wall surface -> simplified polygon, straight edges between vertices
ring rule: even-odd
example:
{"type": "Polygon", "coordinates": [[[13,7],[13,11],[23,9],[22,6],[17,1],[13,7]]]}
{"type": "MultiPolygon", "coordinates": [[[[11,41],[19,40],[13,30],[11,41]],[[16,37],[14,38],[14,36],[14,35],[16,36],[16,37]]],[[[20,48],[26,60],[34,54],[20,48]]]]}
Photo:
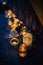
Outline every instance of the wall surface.
{"type": "Polygon", "coordinates": [[[41,0],[29,0],[31,4],[33,7],[33,8],[35,11],[40,21],[42,26],[43,26],[43,1],[41,0]]]}

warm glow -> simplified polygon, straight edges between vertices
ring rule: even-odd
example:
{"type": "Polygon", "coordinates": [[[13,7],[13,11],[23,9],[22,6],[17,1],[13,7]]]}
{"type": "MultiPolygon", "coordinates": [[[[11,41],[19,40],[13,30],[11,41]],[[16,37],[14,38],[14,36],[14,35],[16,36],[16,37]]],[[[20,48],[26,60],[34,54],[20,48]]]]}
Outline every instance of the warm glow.
{"type": "Polygon", "coordinates": [[[20,46],[19,51],[22,52],[26,52],[27,48],[26,50],[26,46],[27,45],[23,44],[21,45],[20,46]]]}
{"type": "Polygon", "coordinates": [[[16,18],[16,15],[11,11],[13,10],[7,10],[9,11],[5,11],[6,17],[10,18],[13,17],[11,18],[16,18]]]}
{"type": "Polygon", "coordinates": [[[24,36],[26,33],[27,32],[23,30],[23,32],[22,30],[20,34],[24,36]]]}
{"type": "Polygon", "coordinates": [[[8,21],[8,25],[11,27],[11,31],[14,31],[19,25],[19,19],[16,19],[15,17],[13,24],[12,21],[8,21]]]}
{"type": "Polygon", "coordinates": [[[27,52],[23,53],[19,52],[19,56],[23,58],[26,57],[27,54],[25,53],[27,52]]]}
{"type": "Polygon", "coordinates": [[[17,38],[13,38],[10,40],[10,44],[13,46],[14,46],[18,45],[19,41],[17,38]]]}
{"type": "Polygon", "coordinates": [[[22,30],[26,30],[26,26],[25,25],[22,29],[22,30]]]}
{"type": "Polygon", "coordinates": [[[16,18],[14,21],[16,24],[19,23],[19,19],[16,18]]]}
{"type": "Polygon", "coordinates": [[[25,25],[22,29],[21,33],[20,34],[24,36],[26,34],[27,34],[26,28],[25,25]]]}
{"type": "Polygon", "coordinates": [[[19,19],[17,19],[15,18],[13,25],[10,27],[12,28],[11,31],[15,30],[19,25],[19,19]]]}
{"type": "Polygon", "coordinates": [[[15,18],[16,18],[16,15],[13,13],[12,12],[12,17],[15,18]]]}
{"type": "Polygon", "coordinates": [[[8,17],[11,18],[11,15],[8,17]]]}
{"type": "Polygon", "coordinates": [[[2,2],[3,5],[6,5],[6,2],[2,2]]]}
{"type": "Polygon", "coordinates": [[[20,20],[20,24],[23,24],[22,20],[21,22],[20,20]]]}
{"type": "MultiPolygon", "coordinates": [[[[15,37],[18,37],[19,36],[18,31],[17,33],[16,28],[20,26],[20,25],[24,23],[17,18],[16,17],[15,13],[14,15],[13,12],[10,10],[8,10],[8,14],[7,14],[9,19],[8,23],[9,27],[10,25],[11,30],[10,31],[9,38],[11,38],[10,43],[12,46],[17,46],[18,45],[20,40],[15,37]],[[13,22],[10,20],[11,16],[13,18],[13,22]]],[[[23,58],[24,57],[26,57],[27,53],[26,54],[28,45],[29,47],[32,46],[32,42],[33,38],[32,34],[27,32],[27,30],[26,26],[23,26],[21,30],[20,36],[21,34],[23,37],[23,44],[20,44],[19,51],[19,56],[23,58]]]]}
{"type": "Polygon", "coordinates": [[[12,16],[10,17],[16,18],[16,15],[11,11],[13,10],[8,10],[8,16],[12,16]]]}
{"type": "Polygon", "coordinates": [[[11,15],[12,13],[12,11],[10,10],[8,10],[8,15],[11,15]]]}
{"type": "Polygon", "coordinates": [[[28,46],[31,46],[32,44],[32,42],[33,38],[31,33],[28,33],[24,35],[23,38],[23,43],[28,46]]]}
{"type": "Polygon", "coordinates": [[[8,18],[11,18],[12,11],[10,10],[6,11],[5,10],[5,14],[7,15],[4,15],[8,18]]]}
{"type": "Polygon", "coordinates": [[[11,26],[12,26],[13,22],[12,24],[12,21],[8,21],[8,25],[11,26]]]}

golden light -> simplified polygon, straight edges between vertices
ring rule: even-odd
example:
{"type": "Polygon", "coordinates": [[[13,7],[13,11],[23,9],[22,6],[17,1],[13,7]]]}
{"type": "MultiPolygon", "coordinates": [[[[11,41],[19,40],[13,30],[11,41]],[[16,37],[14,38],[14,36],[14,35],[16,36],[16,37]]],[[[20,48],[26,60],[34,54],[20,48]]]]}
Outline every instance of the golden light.
{"type": "Polygon", "coordinates": [[[11,11],[13,10],[8,10],[8,16],[12,16],[10,17],[16,18],[16,15],[11,11]]]}
{"type": "Polygon", "coordinates": [[[21,22],[20,20],[20,24],[23,24],[22,20],[21,22]]]}
{"type": "Polygon", "coordinates": [[[26,26],[25,25],[22,29],[22,30],[26,30],[26,26]]]}
{"type": "Polygon", "coordinates": [[[2,2],[3,5],[6,5],[8,3],[6,2],[2,2]]]}
{"type": "Polygon", "coordinates": [[[10,18],[13,17],[11,18],[16,18],[16,15],[11,11],[13,10],[7,10],[9,11],[5,11],[6,17],[10,18]]]}
{"type": "Polygon", "coordinates": [[[26,45],[25,44],[21,44],[19,50],[21,52],[26,52],[27,48],[26,50],[26,45]]]}
{"type": "Polygon", "coordinates": [[[15,46],[19,44],[19,40],[17,38],[13,38],[10,40],[10,44],[13,46],[15,46]]]}
{"type": "Polygon", "coordinates": [[[19,26],[22,24],[24,23],[21,21],[19,21],[19,26]]]}
{"type": "Polygon", "coordinates": [[[22,30],[20,34],[24,36],[27,32],[26,29],[25,25],[23,28],[22,26],[22,30]]]}
{"type": "Polygon", "coordinates": [[[21,24],[24,22],[20,21],[21,24]]]}
{"type": "Polygon", "coordinates": [[[12,10],[7,10],[9,11],[5,12],[6,13],[6,17],[11,18],[12,16],[11,17],[12,13],[12,10]]]}
{"type": "Polygon", "coordinates": [[[8,10],[8,15],[12,14],[12,11],[10,10],[8,10]]]}
{"type": "Polygon", "coordinates": [[[31,46],[32,44],[33,37],[31,33],[28,33],[24,35],[23,38],[23,43],[27,46],[31,46]]]}
{"type": "Polygon", "coordinates": [[[11,14],[10,16],[7,17],[11,18],[11,14]]]}
{"type": "Polygon", "coordinates": [[[13,13],[12,12],[12,17],[15,18],[16,18],[16,15],[13,13]]]}
{"type": "Polygon", "coordinates": [[[24,53],[19,52],[19,56],[23,58],[26,57],[27,53],[26,52],[24,53]]]}
{"type": "Polygon", "coordinates": [[[19,34],[24,36],[26,33],[26,31],[22,30],[24,31],[20,31],[22,32],[19,34]]]}
{"type": "Polygon", "coordinates": [[[14,21],[17,25],[18,21],[19,23],[19,19],[16,18],[14,21]]]}
{"type": "Polygon", "coordinates": [[[5,12],[5,13],[6,15],[5,14],[6,18],[11,18],[12,11],[10,10],[6,11],[5,12]]]}
{"type": "Polygon", "coordinates": [[[17,19],[15,18],[13,25],[10,27],[12,28],[11,31],[15,30],[19,25],[19,19],[17,19]]]}
{"type": "Polygon", "coordinates": [[[13,24],[11,20],[9,22],[8,20],[8,25],[11,26],[13,25],[11,24],[13,24]]]}

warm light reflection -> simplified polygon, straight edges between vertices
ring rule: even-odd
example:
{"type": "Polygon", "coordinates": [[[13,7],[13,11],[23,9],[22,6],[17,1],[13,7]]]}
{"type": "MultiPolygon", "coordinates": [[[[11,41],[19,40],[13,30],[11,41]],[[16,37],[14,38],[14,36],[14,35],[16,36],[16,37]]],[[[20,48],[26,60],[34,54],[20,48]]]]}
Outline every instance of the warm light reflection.
{"type": "Polygon", "coordinates": [[[19,41],[17,38],[13,38],[10,40],[10,44],[13,46],[14,46],[18,45],[19,41]]]}
{"type": "Polygon", "coordinates": [[[22,26],[22,30],[20,34],[24,36],[27,32],[26,29],[25,25],[23,28],[22,26]]]}
{"type": "Polygon", "coordinates": [[[9,11],[5,11],[5,17],[7,18],[11,18],[11,11],[7,10],[9,11]]]}
{"type": "Polygon", "coordinates": [[[13,10],[7,10],[9,11],[5,11],[5,13],[7,18],[12,18],[10,17],[15,18],[16,18],[16,15],[11,11],[13,10]]]}
{"type": "Polygon", "coordinates": [[[32,42],[33,38],[31,33],[28,33],[24,35],[23,38],[23,43],[27,46],[31,46],[32,44],[32,42]]]}
{"type": "Polygon", "coordinates": [[[23,32],[22,30],[20,34],[24,36],[26,33],[27,32],[23,30],[23,32]]]}
{"type": "Polygon", "coordinates": [[[25,44],[21,44],[19,50],[21,52],[26,52],[27,48],[26,50],[26,45],[25,44]]]}
{"type": "Polygon", "coordinates": [[[19,52],[19,56],[23,58],[26,57],[27,53],[26,52],[24,53],[19,52]]]}
{"type": "Polygon", "coordinates": [[[11,20],[9,22],[8,20],[8,25],[11,26],[13,25],[11,24],[13,24],[11,20]]]}
{"type": "Polygon", "coordinates": [[[11,31],[15,30],[19,25],[19,19],[17,19],[15,18],[14,22],[11,27],[12,28],[11,31]]]}
{"type": "Polygon", "coordinates": [[[10,10],[8,10],[8,15],[11,15],[12,13],[12,11],[10,10]]]}
{"type": "Polygon", "coordinates": [[[16,15],[13,13],[12,12],[12,17],[15,18],[16,18],[16,15]]]}
{"type": "MultiPolygon", "coordinates": [[[[21,35],[23,36],[23,42],[24,43],[20,44],[19,51],[19,56],[22,57],[26,57],[27,53],[27,49],[28,45],[30,47],[32,44],[33,37],[32,34],[27,32],[27,27],[25,26],[20,26],[22,27],[21,30],[20,34],[17,33],[19,32],[15,29],[18,28],[22,23],[24,25],[22,21],[20,21],[17,17],[16,19],[16,15],[10,10],[9,11],[8,9],[7,14],[8,19],[9,17],[8,24],[10,27],[10,31],[9,38],[12,38],[10,40],[10,44],[13,46],[17,46],[19,43],[21,41],[16,38],[17,37],[21,35]],[[13,21],[9,19],[13,18],[13,21]]],[[[6,13],[6,12],[5,11],[5,13],[6,13]]]]}

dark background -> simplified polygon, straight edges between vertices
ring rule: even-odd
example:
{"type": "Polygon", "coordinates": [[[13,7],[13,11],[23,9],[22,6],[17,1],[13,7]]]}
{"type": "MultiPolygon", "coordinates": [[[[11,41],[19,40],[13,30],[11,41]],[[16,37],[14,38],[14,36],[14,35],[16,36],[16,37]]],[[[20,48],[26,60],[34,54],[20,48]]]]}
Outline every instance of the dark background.
{"type": "MultiPolygon", "coordinates": [[[[3,5],[0,1],[0,9],[1,7],[0,14],[0,65],[3,65],[1,64],[6,65],[4,64],[9,65],[31,65],[31,64],[35,65],[39,65],[39,64],[43,65],[43,27],[40,22],[40,20],[39,20],[37,15],[34,10],[31,4],[28,0],[8,0],[6,5],[3,5]],[[8,28],[8,20],[5,16],[5,10],[9,10],[7,9],[11,9],[16,15],[18,19],[23,21],[24,23],[25,24],[26,24],[26,17],[28,17],[30,19],[31,25],[32,26],[27,25],[29,26],[25,25],[29,28],[29,30],[31,30],[32,35],[33,33],[34,40],[33,38],[33,43],[31,51],[28,53],[27,57],[23,59],[19,57],[16,53],[16,49],[15,49],[10,45],[9,40],[11,40],[7,37],[5,36],[8,36],[9,32],[10,32],[8,28]],[[35,23],[36,24],[35,27],[35,31],[33,28],[35,23]],[[32,19],[31,18],[32,16],[32,19]],[[32,20],[32,23],[31,21],[32,20]]],[[[29,51],[29,50],[28,49],[28,51],[29,51]]]]}

